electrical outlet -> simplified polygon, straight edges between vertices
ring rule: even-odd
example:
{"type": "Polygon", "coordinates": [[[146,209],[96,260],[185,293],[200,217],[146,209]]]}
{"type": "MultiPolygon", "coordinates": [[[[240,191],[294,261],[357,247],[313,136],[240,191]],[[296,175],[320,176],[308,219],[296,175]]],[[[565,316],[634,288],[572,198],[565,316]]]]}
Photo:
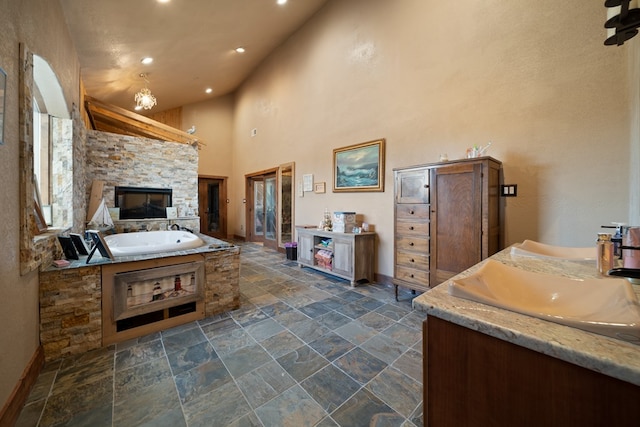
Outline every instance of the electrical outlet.
{"type": "Polygon", "coordinates": [[[509,184],[507,185],[501,185],[501,196],[504,197],[516,197],[517,195],[517,184],[509,184]]]}

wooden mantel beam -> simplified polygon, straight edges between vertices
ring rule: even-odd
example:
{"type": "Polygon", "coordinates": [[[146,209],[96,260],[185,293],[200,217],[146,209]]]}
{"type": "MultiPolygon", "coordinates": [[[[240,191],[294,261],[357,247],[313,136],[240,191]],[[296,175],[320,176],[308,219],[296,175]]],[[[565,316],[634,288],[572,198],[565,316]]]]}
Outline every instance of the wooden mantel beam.
{"type": "Polygon", "coordinates": [[[94,130],[97,130],[127,135],[144,137],[162,140],[200,146],[204,144],[191,134],[156,121],[144,116],[110,104],[105,103],[85,95],[85,106],[94,130]]]}

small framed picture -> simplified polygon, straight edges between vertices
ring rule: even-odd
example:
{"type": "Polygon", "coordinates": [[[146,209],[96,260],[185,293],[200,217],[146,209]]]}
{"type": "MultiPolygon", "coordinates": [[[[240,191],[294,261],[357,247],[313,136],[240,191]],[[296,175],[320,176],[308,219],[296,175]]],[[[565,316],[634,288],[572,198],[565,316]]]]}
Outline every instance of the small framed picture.
{"type": "Polygon", "coordinates": [[[112,254],[101,232],[96,230],[86,230],[87,233],[95,244],[86,261],[88,265],[92,257],[96,250],[99,251],[101,256],[108,259],[115,260],[115,258],[112,254]]]}
{"type": "Polygon", "coordinates": [[[69,260],[78,260],[79,258],[78,253],[74,244],[71,237],[63,236],[58,236],[58,238],[66,259],[69,260]]]}
{"type": "Polygon", "coordinates": [[[325,193],[326,191],[326,183],[324,182],[319,182],[314,184],[314,192],[318,194],[325,193]]]}
{"type": "Polygon", "coordinates": [[[313,174],[304,174],[303,177],[303,191],[305,192],[309,192],[313,191],[313,174]]]}
{"type": "Polygon", "coordinates": [[[81,235],[76,233],[70,233],[69,235],[73,243],[77,250],[79,255],[88,255],[90,251],[81,235]]]}
{"type": "Polygon", "coordinates": [[[178,207],[167,207],[166,210],[166,215],[167,219],[175,219],[178,217],[177,208],[178,207]]]}
{"type": "Polygon", "coordinates": [[[114,207],[112,208],[108,208],[109,213],[112,220],[113,221],[119,221],[120,219],[120,208],[118,207],[114,207]]]}

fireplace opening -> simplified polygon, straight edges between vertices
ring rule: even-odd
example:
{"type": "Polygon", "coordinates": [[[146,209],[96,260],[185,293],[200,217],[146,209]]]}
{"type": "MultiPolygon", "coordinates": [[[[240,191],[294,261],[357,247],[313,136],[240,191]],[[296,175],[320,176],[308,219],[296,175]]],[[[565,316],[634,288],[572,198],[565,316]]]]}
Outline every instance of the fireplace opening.
{"type": "Polygon", "coordinates": [[[136,187],[129,187],[117,186],[115,189],[115,207],[120,208],[120,219],[166,218],[166,208],[172,206],[172,189],[136,187]]]}

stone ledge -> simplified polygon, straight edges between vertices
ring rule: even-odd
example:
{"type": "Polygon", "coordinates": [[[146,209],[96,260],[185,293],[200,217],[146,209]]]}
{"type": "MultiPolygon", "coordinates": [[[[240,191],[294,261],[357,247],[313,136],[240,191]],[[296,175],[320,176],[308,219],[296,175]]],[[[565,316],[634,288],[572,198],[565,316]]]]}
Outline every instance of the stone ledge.
{"type": "MultiPolygon", "coordinates": [[[[102,270],[105,265],[86,265],[81,267],[40,271],[40,338],[47,362],[70,355],[81,354],[103,346],[102,301],[102,270]]],[[[239,271],[240,267],[240,247],[232,246],[223,250],[218,249],[200,254],[205,262],[204,316],[208,317],[236,309],[240,307],[239,271]]],[[[171,257],[173,263],[177,257],[171,257]]]]}

